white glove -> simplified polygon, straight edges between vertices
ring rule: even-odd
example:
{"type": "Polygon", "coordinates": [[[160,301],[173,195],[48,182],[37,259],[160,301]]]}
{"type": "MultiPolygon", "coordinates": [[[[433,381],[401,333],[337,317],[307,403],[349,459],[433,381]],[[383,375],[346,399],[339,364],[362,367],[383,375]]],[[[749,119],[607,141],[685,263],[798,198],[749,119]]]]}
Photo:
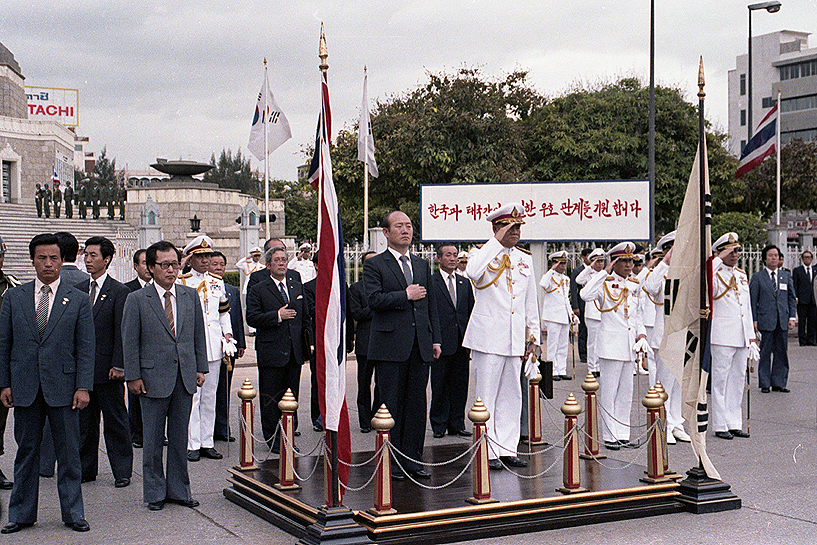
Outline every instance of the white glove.
{"type": "Polygon", "coordinates": [[[538,363],[537,363],[535,354],[531,354],[525,363],[524,373],[526,378],[530,380],[536,377],[539,373],[538,363]]]}
{"type": "Polygon", "coordinates": [[[653,351],[648,342],[647,341],[646,337],[641,337],[643,338],[638,339],[633,346],[633,350],[636,352],[643,352],[649,355],[653,355],[653,351]]]}
{"type": "Polygon", "coordinates": [[[222,338],[222,348],[225,355],[230,357],[234,357],[237,353],[237,349],[236,342],[234,338],[229,340],[222,338]]]}
{"type": "Polygon", "coordinates": [[[754,362],[758,362],[760,357],[760,352],[757,342],[750,342],[748,349],[748,359],[754,362]]]}

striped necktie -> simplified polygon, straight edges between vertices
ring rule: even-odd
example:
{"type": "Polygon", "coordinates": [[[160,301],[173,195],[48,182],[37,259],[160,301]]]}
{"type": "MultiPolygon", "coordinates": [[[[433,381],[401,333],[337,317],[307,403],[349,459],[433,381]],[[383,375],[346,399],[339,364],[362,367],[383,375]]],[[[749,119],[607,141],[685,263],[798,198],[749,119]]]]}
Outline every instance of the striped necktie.
{"type": "Polygon", "coordinates": [[[171,297],[172,297],[170,292],[166,291],[164,295],[165,302],[164,307],[165,313],[168,320],[171,331],[174,337],[176,337],[175,323],[174,318],[171,297]]]}

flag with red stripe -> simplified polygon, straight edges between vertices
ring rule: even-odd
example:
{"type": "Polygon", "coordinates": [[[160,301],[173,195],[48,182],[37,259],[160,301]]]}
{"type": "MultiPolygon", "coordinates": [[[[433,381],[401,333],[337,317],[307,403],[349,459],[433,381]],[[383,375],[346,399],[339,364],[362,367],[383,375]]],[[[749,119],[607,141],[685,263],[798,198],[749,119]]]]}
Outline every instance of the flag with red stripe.
{"type": "Polygon", "coordinates": [[[779,104],[775,105],[760,122],[757,129],[742,151],[736,175],[739,178],[760,165],[766,158],[772,155],[776,152],[776,138],[778,118],[778,110],[779,104]]]}
{"type": "Polygon", "coordinates": [[[318,190],[318,258],[316,288],[315,329],[315,343],[320,411],[326,430],[337,432],[339,461],[338,472],[342,491],[348,480],[351,447],[349,422],[345,396],[346,384],[346,354],[345,339],[346,293],[344,249],[338,200],[332,177],[332,167],[330,153],[331,125],[331,115],[328,86],[325,73],[323,73],[321,83],[322,102],[315,144],[315,149],[308,176],[313,189],[318,190]]]}

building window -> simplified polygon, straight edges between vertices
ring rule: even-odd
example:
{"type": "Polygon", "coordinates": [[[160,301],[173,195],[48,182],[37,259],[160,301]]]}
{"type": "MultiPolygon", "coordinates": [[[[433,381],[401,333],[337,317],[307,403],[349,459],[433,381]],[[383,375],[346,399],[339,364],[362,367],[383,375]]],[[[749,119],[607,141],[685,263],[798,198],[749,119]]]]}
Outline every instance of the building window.
{"type": "Polygon", "coordinates": [[[789,142],[793,139],[800,139],[804,142],[808,142],[817,141],[817,129],[806,129],[808,130],[795,131],[783,133],[781,135],[781,143],[785,144],[789,142]]]}
{"type": "Polygon", "coordinates": [[[813,95],[810,95],[781,100],[781,112],[789,112],[813,109],[817,109],[817,94],[813,95]]]}
{"type": "Polygon", "coordinates": [[[746,140],[741,140],[740,147],[741,151],[745,148],[746,144],[746,140]]]}
{"type": "Polygon", "coordinates": [[[796,79],[802,77],[806,77],[817,76],[817,59],[786,65],[780,67],[780,77],[781,81],[791,79],[796,79]]]}
{"type": "Polygon", "coordinates": [[[740,74],[740,94],[741,96],[746,95],[746,74],[740,74]]]}
{"type": "Polygon", "coordinates": [[[747,119],[746,118],[746,111],[747,110],[743,109],[740,112],[740,125],[742,126],[746,126],[747,119]]]}
{"type": "Polygon", "coordinates": [[[12,163],[7,161],[2,161],[2,185],[0,185],[0,202],[7,203],[11,203],[11,175],[12,163]]]}
{"type": "Polygon", "coordinates": [[[762,108],[765,109],[773,107],[776,104],[776,100],[771,97],[763,97],[762,100],[762,108]]]}

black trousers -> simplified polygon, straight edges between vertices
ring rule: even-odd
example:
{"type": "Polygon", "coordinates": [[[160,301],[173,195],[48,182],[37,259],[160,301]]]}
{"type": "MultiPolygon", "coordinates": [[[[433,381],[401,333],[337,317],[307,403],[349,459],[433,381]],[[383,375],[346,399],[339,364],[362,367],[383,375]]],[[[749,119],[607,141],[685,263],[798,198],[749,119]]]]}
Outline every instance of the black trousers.
{"type": "Polygon", "coordinates": [[[277,405],[289,387],[292,391],[297,400],[299,396],[299,389],[301,365],[295,361],[294,357],[290,357],[290,361],[282,367],[258,367],[259,382],[260,408],[263,436],[269,446],[273,446],[278,423],[281,417],[281,412],[277,405]]]}
{"type": "Polygon", "coordinates": [[[808,304],[797,304],[798,326],[798,332],[799,344],[802,346],[812,346],[817,345],[817,304],[812,303],[808,304]]]}
{"type": "MultiPolygon", "coordinates": [[[[233,374],[233,370],[227,371],[227,365],[221,364],[220,369],[219,385],[216,397],[216,411],[214,433],[215,436],[226,437],[230,437],[229,420],[230,400],[231,384],[233,374]]],[[[231,366],[235,366],[235,358],[231,358],[231,366]]]]}
{"type": "Polygon", "coordinates": [[[358,390],[356,403],[358,408],[359,424],[361,428],[371,428],[371,420],[381,404],[379,387],[376,380],[374,387],[374,395],[372,395],[372,379],[375,369],[374,364],[366,355],[356,354],[357,366],[357,378],[358,390]]]}
{"type": "Polygon", "coordinates": [[[114,479],[131,478],[132,474],[133,456],[127,410],[124,399],[125,387],[123,382],[95,383],[93,391],[89,392],[90,396],[89,406],[79,412],[80,420],[80,455],[82,463],[82,477],[86,480],[92,480],[97,476],[98,468],[100,430],[100,414],[103,422],[103,433],[107,452],[114,479]]]}
{"type": "Polygon", "coordinates": [[[469,361],[470,351],[460,346],[453,355],[443,356],[431,363],[431,379],[432,399],[430,408],[429,417],[433,431],[437,433],[443,433],[447,431],[452,434],[465,429],[464,415],[467,401],[469,378],[469,361]]]}
{"type": "MultiPolygon", "coordinates": [[[[403,454],[416,460],[422,460],[427,416],[426,390],[429,377],[429,364],[421,359],[416,339],[408,361],[399,362],[378,360],[374,362],[382,402],[386,405],[395,422],[390,434],[391,443],[403,454]]],[[[416,471],[423,468],[419,464],[408,460],[404,456],[396,455],[403,468],[409,471],[416,471]]],[[[395,464],[394,471],[400,471],[395,464]]]]}

